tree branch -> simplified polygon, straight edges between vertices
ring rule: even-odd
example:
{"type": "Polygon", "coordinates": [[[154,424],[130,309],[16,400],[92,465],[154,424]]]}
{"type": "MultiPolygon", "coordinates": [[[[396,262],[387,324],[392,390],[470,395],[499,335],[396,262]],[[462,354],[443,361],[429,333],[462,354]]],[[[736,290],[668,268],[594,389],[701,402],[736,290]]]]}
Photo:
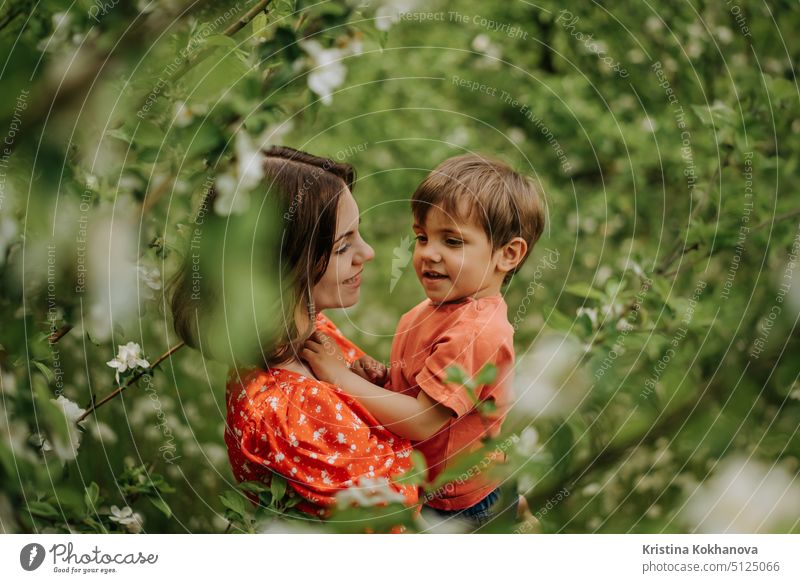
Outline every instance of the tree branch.
{"type": "Polygon", "coordinates": [[[232,36],[245,26],[259,13],[266,9],[271,0],[261,0],[241,18],[228,27],[223,33],[227,36],[232,36]]]}
{"type": "Polygon", "coordinates": [[[86,410],[76,421],[76,423],[82,421],[98,408],[112,399],[137,381],[143,376],[153,369],[170,356],[185,345],[185,341],[181,341],[159,357],[152,364],[149,369],[137,373],[133,376],[123,385],[113,391],[101,400],[88,406],[86,410]]]}
{"type": "Polygon", "coordinates": [[[48,337],[48,342],[51,344],[55,344],[74,327],[70,324],[65,324],[57,330],[51,333],[48,337]]]}
{"type": "Polygon", "coordinates": [[[776,217],[773,217],[762,222],[753,228],[752,231],[756,231],[761,229],[767,226],[772,225],[792,217],[800,215],[800,209],[796,209],[783,214],[776,217]]]}

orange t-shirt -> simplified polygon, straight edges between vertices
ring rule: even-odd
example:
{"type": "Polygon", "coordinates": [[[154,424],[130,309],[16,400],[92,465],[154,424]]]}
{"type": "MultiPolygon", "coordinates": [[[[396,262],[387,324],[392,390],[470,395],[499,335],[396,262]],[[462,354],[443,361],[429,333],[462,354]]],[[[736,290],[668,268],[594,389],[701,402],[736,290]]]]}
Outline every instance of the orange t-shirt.
{"type": "MultiPolygon", "coordinates": [[[[419,304],[400,319],[392,345],[389,389],[416,397],[421,389],[433,399],[451,409],[456,415],[435,434],[426,440],[414,443],[415,448],[424,454],[429,468],[429,480],[433,480],[458,456],[479,450],[483,436],[496,437],[512,400],[511,387],[514,361],[513,330],[507,318],[507,305],[500,295],[478,299],[468,298],[461,302],[437,305],[428,300],[419,304]],[[495,399],[496,412],[482,418],[464,387],[445,383],[448,366],[457,365],[473,378],[486,363],[493,363],[498,369],[494,383],[477,388],[476,395],[479,400],[495,399]]],[[[484,463],[480,468],[437,489],[426,503],[431,507],[443,510],[458,510],[467,508],[482,500],[498,486],[498,482],[485,476],[484,463]]],[[[494,452],[486,457],[495,461],[504,457],[500,452],[494,452]]]]}

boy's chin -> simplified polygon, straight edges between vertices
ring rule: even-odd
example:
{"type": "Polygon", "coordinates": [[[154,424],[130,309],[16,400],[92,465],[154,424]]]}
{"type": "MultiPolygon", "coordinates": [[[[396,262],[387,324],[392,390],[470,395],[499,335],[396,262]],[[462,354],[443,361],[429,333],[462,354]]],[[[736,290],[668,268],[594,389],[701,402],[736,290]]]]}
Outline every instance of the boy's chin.
{"type": "Polygon", "coordinates": [[[440,290],[434,290],[426,289],[425,292],[428,299],[435,303],[444,303],[456,301],[465,297],[457,292],[456,290],[451,289],[439,291],[440,290]]]}

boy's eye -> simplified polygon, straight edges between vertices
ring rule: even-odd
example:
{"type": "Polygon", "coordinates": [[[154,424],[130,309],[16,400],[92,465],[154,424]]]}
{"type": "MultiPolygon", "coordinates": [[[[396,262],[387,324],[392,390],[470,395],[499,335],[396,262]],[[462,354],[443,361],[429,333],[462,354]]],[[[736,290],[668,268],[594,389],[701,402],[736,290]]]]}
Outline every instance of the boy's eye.
{"type": "Polygon", "coordinates": [[[462,240],[451,238],[447,238],[449,239],[446,239],[445,243],[450,246],[459,246],[463,244],[462,240]]]}
{"type": "Polygon", "coordinates": [[[426,237],[423,235],[416,235],[415,238],[418,242],[424,243],[427,241],[427,237],[426,237]]]}

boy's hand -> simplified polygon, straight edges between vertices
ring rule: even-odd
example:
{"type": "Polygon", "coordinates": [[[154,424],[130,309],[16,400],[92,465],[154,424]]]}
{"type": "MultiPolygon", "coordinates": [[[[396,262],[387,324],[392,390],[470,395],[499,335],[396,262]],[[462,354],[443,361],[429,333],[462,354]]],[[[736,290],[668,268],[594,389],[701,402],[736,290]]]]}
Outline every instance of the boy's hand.
{"type": "Polygon", "coordinates": [[[368,355],[364,355],[353,363],[351,370],[366,380],[376,385],[383,387],[388,380],[388,370],[386,366],[368,355]]]}
{"type": "Polygon", "coordinates": [[[319,379],[332,384],[341,385],[341,380],[349,371],[342,352],[331,338],[319,332],[315,331],[305,343],[302,352],[303,359],[307,361],[319,379]]]}

